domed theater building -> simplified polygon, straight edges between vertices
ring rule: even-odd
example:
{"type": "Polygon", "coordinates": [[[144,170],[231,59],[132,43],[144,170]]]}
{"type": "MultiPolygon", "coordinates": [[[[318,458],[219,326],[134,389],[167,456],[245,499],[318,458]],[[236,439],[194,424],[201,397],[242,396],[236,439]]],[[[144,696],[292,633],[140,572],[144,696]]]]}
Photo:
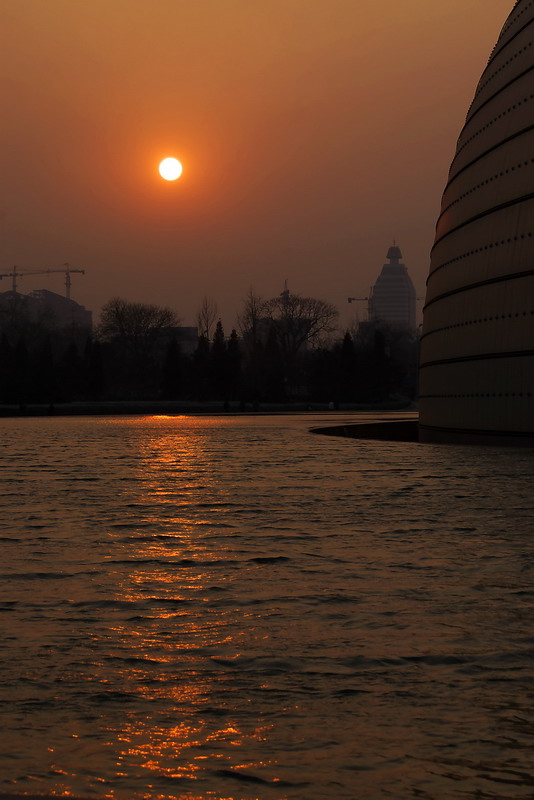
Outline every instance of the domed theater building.
{"type": "Polygon", "coordinates": [[[424,441],[456,441],[534,445],[534,0],[518,0],[507,20],[479,83],[460,136],[442,201],[427,286],[420,360],[420,439],[424,441]]]}

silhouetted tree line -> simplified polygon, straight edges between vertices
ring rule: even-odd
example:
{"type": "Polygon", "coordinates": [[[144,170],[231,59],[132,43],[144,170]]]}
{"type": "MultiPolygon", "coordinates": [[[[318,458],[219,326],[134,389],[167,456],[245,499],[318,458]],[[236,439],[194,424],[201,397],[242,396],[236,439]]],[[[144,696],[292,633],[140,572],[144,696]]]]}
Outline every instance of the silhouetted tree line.
{"type": "Polygon", "coordinates": [[[377,403],[393,398],[414,399],[416,391],[417,340],[413,332],[363,325],[339,338],[334,337],[337,309],[323,301],[285,292],[280,297],[263,300],[251,292],[244,303],[238,326],[227,338],[213,302],[205,298],[198,318],[200,335],[194,353],[183,352],[177,318],[171,309],[113,298],[104,306],[99,327],[88,338],[79,330],[56,330],[52,324],[24,324],[19,318],[14,325],[6,317],[0,323],[0,402],[12,404],[44,403],[51,404],[73,401],[157,399],[191,401],[212,401],[256,408],[262,403],[318,402],[351,403],[377,403]]]}
{"type": "Polygon", "coordinates": [[[8,404],[49,403],[79,399],[97,399],[101,396],[104,384],[101,345],[88,334],[88,329],[75,326],[59,327],[49,309],[44,308],[37,314],[30,309],[23,296],[12,294],[0,307],[0,402],[8,404]]]}
{"type": "Polygon", "coordinates": [[[24,406],[29,403],[49,404],[79,400],[97,400],[103,398],[104,382],[104,374],[101,345],[88,336],[82,348],[67,336],[48,335],[38,344],[26,337],[11,339],[8,332],[4,331],[0,338],[0,403],[24,406]]]}

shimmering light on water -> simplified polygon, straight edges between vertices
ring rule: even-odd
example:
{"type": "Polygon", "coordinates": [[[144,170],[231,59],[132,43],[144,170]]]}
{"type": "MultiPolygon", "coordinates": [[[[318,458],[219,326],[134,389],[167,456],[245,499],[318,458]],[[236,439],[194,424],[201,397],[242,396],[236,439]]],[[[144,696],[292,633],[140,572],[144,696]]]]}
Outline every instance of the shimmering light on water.
{"type": "Polygon", "coordinates": [[[310,435],[307,428],[340,418],[295,417],[0,419],[3,446],[0,544],[2,548],[0,619],[2,624],[0,794],[70,794],[89,797],[201,800],[304,800],[410,798],[531,798],[534,788],[533,743],[533,452],[348,440],[310,435]]]}

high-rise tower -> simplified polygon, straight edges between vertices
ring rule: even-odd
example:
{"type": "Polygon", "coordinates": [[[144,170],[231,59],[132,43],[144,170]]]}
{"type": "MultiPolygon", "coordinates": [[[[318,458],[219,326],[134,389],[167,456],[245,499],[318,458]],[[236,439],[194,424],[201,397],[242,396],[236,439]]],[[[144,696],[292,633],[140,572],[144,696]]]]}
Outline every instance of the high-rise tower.
{"type": "Polygon", "coordinates": [[[377,324],[384,323],[393,327],[401,327],[416,330],[416,292],[406,267],[401,261],[402,255],[400,248],[395,244],[389,248],[387,255],[388,263],[384,264],[380,273],[371,291],[368,307],[369,320],[377,324]]]}

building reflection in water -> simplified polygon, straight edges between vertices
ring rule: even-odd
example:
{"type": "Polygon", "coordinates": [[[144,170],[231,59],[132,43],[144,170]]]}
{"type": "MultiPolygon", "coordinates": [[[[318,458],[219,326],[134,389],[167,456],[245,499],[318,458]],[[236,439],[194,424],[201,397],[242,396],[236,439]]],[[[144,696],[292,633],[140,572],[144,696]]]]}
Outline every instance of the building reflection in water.
{"type": "Polygon", "coordinates": [[[104,693],[125,705],[119,726],[106,714],[109,745],[116,753],[116,776],[144,797],[194,797],[213,797],[221,776],[263,774],[261,781],[274,787],[278,781],[274,765],[262,756],[270,727],[256,719],[247,696],[248,676],[234,669],[256,634],[253,613],[240,610],[230,588],[237,562],[231,539],[235,528],[233,505],[209,450],[210,424],[203,420],[194,436],[188,419],[188,436],[181,435],[179,419],[174,420],[177,428],[174,436],[161,418],[154,418],[150,437],[146,437],[146,417],[139,441],[140,452],[136,499],[130,499],[125,519],[114,526],[109,560],[123,617],[107,631],[101,677],[104,693]],[[113,675],[109,674],[110,660],[113,664],[113,675]]]}

